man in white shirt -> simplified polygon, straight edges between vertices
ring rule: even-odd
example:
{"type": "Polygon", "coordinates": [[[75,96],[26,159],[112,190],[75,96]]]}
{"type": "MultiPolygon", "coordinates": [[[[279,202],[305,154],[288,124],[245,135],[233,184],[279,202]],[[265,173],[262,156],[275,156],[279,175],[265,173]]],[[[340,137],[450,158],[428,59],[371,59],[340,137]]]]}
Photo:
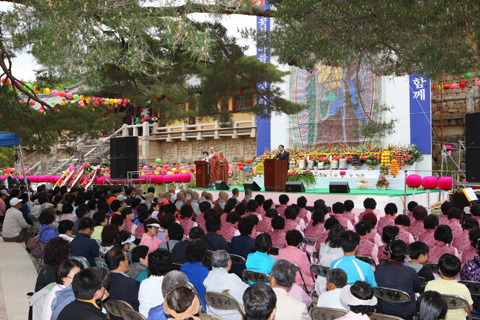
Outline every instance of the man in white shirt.
{"type": "Polygon", "coordinates": [[[345,271],[341,269],[336,268],[328,271],[327,276],[327,292],[322,293],[319,297],[317,307],[323,307],[341,309],[348,311],[350,310],[349,306],[342,302],[340,298],[341,289],[347,284],[347,275],[345,271]]]}
{"type": "MultiPolygon", "coordinates": [[[[237,275],[229,273],[232,265],[232,262],[228,253],[224,250],[217,250],[212,255],[211,261],[212,263],[212,270],[205,279],[203,283],[207,292],[221,293],[226,291],[232,297],[243,307],[243,303],[242,298],[245,291],[249,286],[240,279],[237,275]]],[[[208,307],[208,313],[212,315],[217,316],[223,319],[234,320],[241,320],[242,318],[239,312],[235,310],[221,310],[208,307]]]]}
{"type": "Polygon", "coordinates": [[[310,320],[307,309],[306,304],[294,298],[289,296],[288,291],[294,282],[296,274],[296,269],[294,265],[286,260],[280,259],[274,263],[271,270],[270,285],[275,293],[277,299],[275,316],[274,320],[310,320]]]}
{"type": "Polygon", "coordinates": [[[25,220],[22,213],[19,209],[21,208],[22,200],[17,198],[12,198],[10,201],[10,208],[6,212],[5,219],[3,224],[2,237],[5,242],[19,242],[26,241],[30,238],[30,233],[26,231],[30,226],[25,220]]]}

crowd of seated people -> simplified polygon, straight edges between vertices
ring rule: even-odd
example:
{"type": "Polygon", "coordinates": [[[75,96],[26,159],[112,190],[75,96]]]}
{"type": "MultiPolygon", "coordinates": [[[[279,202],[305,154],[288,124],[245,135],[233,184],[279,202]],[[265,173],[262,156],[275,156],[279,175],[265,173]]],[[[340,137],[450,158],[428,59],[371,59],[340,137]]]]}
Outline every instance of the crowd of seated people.
{"type": "MultiPolygon", "coordinates": [[[[21,210],[25,192],[16,189],[0,190],[0,199],[6,206],[2,237],[7,241],[25,242],[36,233],[43,256],[31,304],[31,319],[50,320],[80,318],[80,310],[90,317],[106,319],[104,304],[111,300],[123,300],[149,320],[197,318],[202,305],[209,314],[225,319],[240,320],[242,315],[236,310],[223,310],[211,307],[203,295],[207,292],[226,294],[235,299],[248,319],[309,319],[308,308],[325,307],[345,310],[344,319],[361,319],[374,312],[398,316],[404,319],[438,319],[461,319],[468,310],[445,310],[443,294],[455,294],[464,298],[471,310],[480,304],[458,280],[480,281],[480,204],[471,204],[472,218],[462,218],[461,212],[448,201],[441,205],[442,215],[428,214],[426,208],[415,202],[408,203],[408,214],[401,214],[393,202],[379,209],[374,198],[365,198],[363,213],[354,212],[354,203],[350,200],[328,204],[321,198],[310,204],[305,196],[299,196],[292,205],[287,194],[280,195],[278,207],[264,195],[247,191],[243,200],[235,189],[232,195],[222,190],[217,200],[208,192],[198,193],[190,189],[156,194],[151,188],[145,195],[142,189],[96,188],[92,190],[56,188],[49,191],[41,186],[26,201],[28,222],[21,210]],[[374,298],[373,289],[378,286],[407,292],[414,304],[414,310],[406,303],[391,303],[374,298]],[[313,263],[330,269],[324,276],[312,276],[310,268],[313,263]],[[267,283],[256,283],[244,270],[266,274],[267,283]],[[427,263],[439,266],[433,272],[427,263]],[[311,295],[319,299],[313,304],[311,295]]],[[[109,314],[110,319],[119,319],[115,315],[109,314]]]]}

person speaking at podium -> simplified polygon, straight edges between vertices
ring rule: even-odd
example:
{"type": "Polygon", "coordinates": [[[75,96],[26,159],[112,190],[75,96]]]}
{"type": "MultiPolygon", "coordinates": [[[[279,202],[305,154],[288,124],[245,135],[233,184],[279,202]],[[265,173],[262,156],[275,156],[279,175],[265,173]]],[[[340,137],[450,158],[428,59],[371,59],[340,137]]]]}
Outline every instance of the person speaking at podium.
{"type": "Polygon", "coordinates": [[[278,149],[280,150],[274,158],[275,159],[283,160],[288,162],[289,160],[289,154],[288,152],[284,150],[284,146],[283,145],[279,145],[278,149]]]}

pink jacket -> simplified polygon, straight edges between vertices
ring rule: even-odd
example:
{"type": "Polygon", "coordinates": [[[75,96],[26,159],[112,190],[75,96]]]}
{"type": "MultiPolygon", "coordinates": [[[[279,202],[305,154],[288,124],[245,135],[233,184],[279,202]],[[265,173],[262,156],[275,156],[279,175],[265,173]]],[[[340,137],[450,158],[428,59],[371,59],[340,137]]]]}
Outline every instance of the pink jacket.
{"type": "MultiPolygon", "coordinates": [[[[310,291],[312,290],[313,282],[312,278],[310,274],[310,265],[311,265],[309,261],[306,253],[293,246],[288,246],[279,251],[278,259],[283,259],[295,264],[299,267],[305,281],[308,290],[310,291]]],[[[298,272],[295,278],[295,283],[302,287],[302,278],[298,272]]]]}

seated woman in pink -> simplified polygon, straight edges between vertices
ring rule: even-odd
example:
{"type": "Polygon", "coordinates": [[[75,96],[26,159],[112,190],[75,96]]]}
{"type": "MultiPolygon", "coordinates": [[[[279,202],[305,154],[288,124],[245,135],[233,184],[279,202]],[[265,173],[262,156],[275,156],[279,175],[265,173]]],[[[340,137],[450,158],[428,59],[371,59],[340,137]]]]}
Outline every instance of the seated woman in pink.
{"type": "Polygon", "coordinates": [[[150,249],[149,250],[150,253],[158,249],[161,242],[156,236],[157,236],[160,226],[158,220],[151,218],[144,221],[144,230],[146,232],[142,235],[142,239],[140,243],[140,245],[146,246],[150,249]]]}
{"type": "Polygon", "coordinates": [[[380,261],[385,258],[389,259],[388,258],[388,256],[384,249],[387,244],[394,240],[398,240],[399,227],[395,226],[388,225],[383,228],[382,237],[383,244],[379,247],[378,248],[378,254],[377,256],[379,261],[380,261]]]}
{"type": "Polygon", "coordinates": [[[428,256],[428,263],[437,263],[442,255],[446,253],[452,254],[458,257],[458,253],[456,248],[447,245],[453,241],[452,231],[450,227],[446,225],[440,225],[435,231],[434,235],[435,241],[434,245],[430,249],[428,256]]]}
{"type": "Polygon", "coordinates": [[[222,223],[219,235],[223,236],[227,241],[231,241],[234,236],[237,236],[241,234],[238,230],[238,224],[240,220],[240,215],[237,215],[239,214],[235,212],[231,212],[227,214],[225,213],[223,214],[227,216],[225,223],[222,223]]]}
{"type": "Polygon", "coordinates": [[[400,228],[399,229],[399,239],[403,241],[408,245],[411,243],[415,242],[415,241],[411,233],[406,230],[410,227],[410,220],[407,215],[401,215],[397,216],[395,220],[395,225],[400,228]]]}
{"type": "MultiPolygon", "coordinates": [[[[313,211],[312,218],[310,222],[305,230],[305,236],[308,237],[312,237],[317,238],[321,236],[325,231],[324,225],[325,221],[325,217],[328,213],[328,210],[324,203],[321,206],[313,211]]],[[[320,201],[319,199],[315,202],[320,201]]]]}
{"type": "Polygon", "coordinates": [[[393,226],[395,225],[395,217],[398,211],[398,209],[395,203],[388,203],[384,208],[385,216],[378,221],[377,228],[377,232],[382,236],[383,228],[388,225],[393,226]]]}
{"type": "Polygon", "coordinates": [[[364,214],[360,220],[362,221],[366,221],[370,223],[372,227],[371,231],[367,239],[374,243],[377,247],[381,246],[383,244],[381,238],[380,234],[378,234],[376,226],[377,226],[377,222],[378,220],[374,212],[369,212],[364,214]]]}
{"type": "Polygon", "coordinates": [[[332,205],[332,210],[340,224],[347,230],[353,231],[353,225],[350,221],[350,220],[343,216],[343,214],[345,211],[345,206],[342,202],[337,202],[332,205]]]}
{"type": "MultiPolygon", "coordinates": [[[[456,250],[463,252],[471,247],[469,232],[474,229],[479,227],[479,225],[478,220],[470,217],[464,220],[462,225],[463,231],[461,235],[455,237],[451,245],[458,249],[456,250]]],[[[463,259],[463,254],[462,256],[462,261],[463,259]]]]}
{"type": "Polygon", "coordinates": [[[373,259],[375,263],[375,265],[379,265],[378,256],[378,247],[371,241],[370,241],[368,237],[371,231],[371,224],[367,221],[362,220],[355,225],[355,231],[360,235],[360,239],[359,248],[356,255],[369,257],[373,259]]]}
{"type": "Polygon", "coordinates": [[[194,212],[192,206],[188,205],[183,205],[180,211],[181,211],[181,215],[183,220],[180,223],[184,230],[184,234],[188,237],[190,230],[194,227],[198,226],[198,224],[192,220],[192,217],[194,212]]]}
{"type": "Polygon", "coordinates": [[[299,212],[298,217],[304,220],[304,222],[306,225],[310,222],[312,214],[311,212],[306,209],[307,201],[306,197],[302,196],[298,198],[297,199],[297,204],[299,208],[299,212]]]}
{"type": "Polygon", "coordinates": [[[281,249],[287,246],[286,241],[286,234],[284,230],[285,224],[285,219],[280,216],[279,216],[272,218],[272,231],[269,233],[271,237],[272,242],[272,246],[277,247],[281,249]]]}
{"type": "Polygon", "coordinates": [[[285,226],[284,230],[287,231],[293,230],[297,230],[301,233],[301,229],[300,226],[296,220],[298,215],[298,212],[291,206],[285,210],[285,226]]]}
{"type": "Polygon", "coordinates": [[[276,209],[268,209],[265,214],[265,215],[261,221],[259,221],[259,223],[256,229],[258,233],[268,233],[272,231],[272,229],[271,222],[274,217],[278,216],[276,209]]]}
{"type": "Polygon", "coordinates": [[[243,217],[242,215],[242,218],[251,215],[256,215],[261,221],[262,217],[261,214],[257,213],[258,205],[256,201],[252,199],[253,200],[249,200],[247,204],[247,211],[243,217]]]}
{"type": "Polygon", "coordinates": [[[358,224],[359,219],[358,215],[352,212],[352,211],[354,207],[354,202],[351,200],[346,200],[344,203],[345,208],[345,212],[343,214],[344,217],[347,218],[354,226],[357,222],[358,224]]]}
{"type": "MultiPolygon", "coordinates": [[[[464,249],[462,252],[462,265],[476,257],[479,251],[480,250],[476,247],[480,247],[480,228],[476,227],[469,231],[469,247],[464,249]]],[[[465,220],[473,219],[475,218],[468,218],[465,220]]],[[[460,251],[458,248],[456,249],[460,251]]]]}
{"type": "MultiPolygon", "coordinates": [[[[311,264],[308,257],[306,253],[302,251],[298,248],[303,241],[303,237],[301,233],[297,230],[289,230],[286,234],[287,247],[280,250],[279,252],[278,259],[286,260],[297,265],[302,273],[308,291],[312,290],[313,281],[311,277],[307,276],[310,274],[310,266],[311,264]]],[[[295,283],[302,287],[303,283],[302,278],[298,272],[295,278],[295,283]]]]}
{"type": "Polygon", "coordinates": [[[417,237],[421,234],[425,232],[424,225],[424,221],[428,214],[426,208],[420,205],[414,208],[413,211],[414,222],[411,225],[408,230],[412,235],[413,236],[417,236],[417,237]]]}
{"type": "Polygon", "coordinates": [[[453,207],[449,209],[448,214],[448,219],[446,223],[443,224],[450,226],[452,233],[453,237],[457,237],[457,236],[461,235],[462,231],[462,226],[461,228],[460,220],[462,217],[462,213],[459,208],[455,207],[453,207]]]}
{"type": "Polygon", "coordinates": [[[435,242],[434,233],[436,229],[439,225],[439,219],[436,215],[432,214],[430,214],[425,218],[424,223],[424,227],[425,231],[424,233],[419,235],[418,241],[424,242],[430,248],[433,246],[435,242]]]}

